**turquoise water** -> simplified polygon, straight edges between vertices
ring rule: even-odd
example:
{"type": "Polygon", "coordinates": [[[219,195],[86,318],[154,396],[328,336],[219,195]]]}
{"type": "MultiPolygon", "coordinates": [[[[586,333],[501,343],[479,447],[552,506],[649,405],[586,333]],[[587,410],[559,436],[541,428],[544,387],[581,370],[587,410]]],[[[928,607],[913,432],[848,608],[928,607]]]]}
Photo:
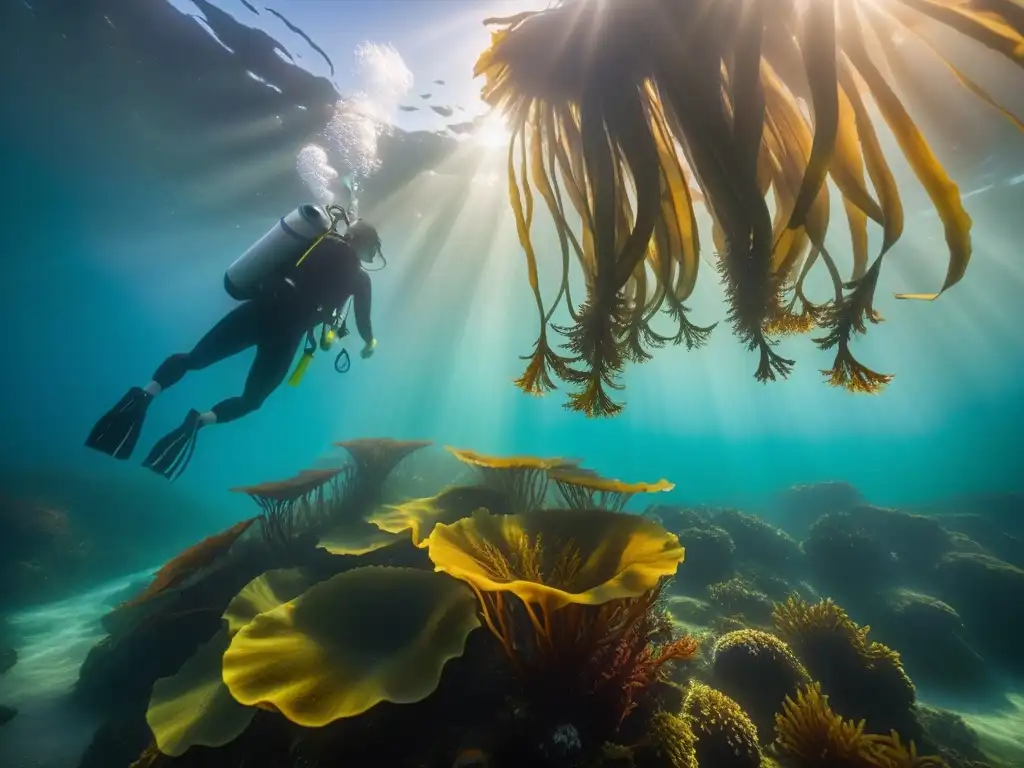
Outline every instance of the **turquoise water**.
{"type": "MultiPolygon", "coordinates": [[[[226,493],[228,487],[285,476],[314,463],[336,440],[376,435],[424,439],[488,452],[580,456],[600,471],[628,480],[669,478],[682,501],[747,502],[799,482],[839,479],[853,483],[876,503],[898,505],[974,491],[1021,488],[1022,362],[1018,301],[1024,282],[1018,251],[1024,224],[1014,213],[1024,201],[1024,157],[1013,135],[988,126],[1009,148],[1001,163],[997,145],[974,151],[989,162],[960,182],[964,190],[998,184],[966,200],[975,222],[975,257],[965,282],[933,304],[896,302],[894,290],[931,290],[944,268],[940,224],[926,213],[920,190],[909,188],[907,234],[884,273],[878,308],[886,319],[855,347],[867,365],[898,376],[880,397],[857,396],[825,387],[817,370],[831,363],[804,338],[780,348],[799,362],[790,380],[765,386],[752,380],[754,361],[721,324],[706,349],[662,349],[653,362],[627,370],[624,416],[590,421],[563,409],[561,392],[533,400],[510,384],[536,334],[525,270],[506,201],[502,148],[464,148],[433,176],[422,176],[362,213],[379,224],[390,266],[373,277],[379,353],[340,377],[320,358],[301,387],[280,389],[257,414],[203,434],[191,467],[176,487],[233,520],[246,503],[226,493]],[[460,167],[473,181],[444,174],[460,167]]],[[[259,164],[295,162],[296,142],[267,140],[270,156],[250,150],[240,121],[217,114],[204,122],[137,80],[158,64],[149,61],[133,76],[139,104],[94,81],[115,64],[102,60],[104,22],[84,11],[74,19],[43,3],[35,13],[13,3],[19,38],[8,44],[8,65],[30,65],[33,51],[61,51],[48,18],[59,20],[66,59],[6,84],[7,102],[19,106],[4,123],[4,203],[7,237],[2,303],[6,328],[2,463],[13,471],[40,467],[121,482],[143,470],[116,464],[80,445],[93,422],[131,385],[143,385],[166,354],[186,349],[234,303],[221,289],[222,270],[281,214],[304,198],[297,183],[284,192],[273,173],[261,188],[259,164]],[[141,138],[109,115],[141,111],[141,138]],[[178,172],[161,177],[173,151],[178,172]],[[71,60],[86,71],[67,72],[71,60]]],[[[486,41],[469,12],[474,3],[404,4],[287,4],[308,31],[315,15],[343,84],[358,42],[407,42],[414,81],[408,102],[442,74],[468,109],[479,111],[470,74],[475,50],[467,43],[438,63],[418,45],[411,11],[439,28],[444,10],[461,9],[451,40],[463,29],[486,41]]],[[[250,360],[245,354],[207,371],[191,375],[153,407],[137,452],[142,453],[192,406],[201,410],[239,390],[250,360]]],[[[720,322],[724,313],[715,274],[705,263],[692,312],[697,323],[720,322]]],[[[280,37],[319,75],[326,64],[295,35],[280,37]]],[[[395,111],[395,120],[437,126],[426,116],[395,111]]],[[[256,18],[242,6],[224,5],[245,23],[256,18]]],[[[836,249],[844,249],[842,221],[836,218],[836,249]]]]}
{"type": "MultiPolygon", "coordinates": [[[[145,12],[119,9],[117,3],[11,2],[0,13],[5,118],[0,129],[4,275],[0,283],[4,360],[0,406],[0,490],[39,497],[71,510],[96,541],[117,540],[117,555],[102,576],[151,567],[189,543],[256,512],[251,502],[229,489],[292,475],[338,455],[333,442],[368,436],[432,440],[440,462],[446,445],[489,453],[579,457],[600,473],[631,482],[668,478],[676,487],[658,503],[736,505],[755,510],[791,485],[839,479],[855,486],[874,504],[898,507],[939,502],[961,494],[1024,491],[1024,344],[1020,298],[1024,293],[1024,139],[979,109],[931,127],[947,150],[974,222],[975,254],[965,281],[934,303],[897,302],[892,293],[934,290],[946,265],[941,227],[916,186],[907,191],[908,229],[883,274],[876,307],[887,320],[855,344],[861,361],[897,378],[879,397],[854,395],[825,386],[819,371],[832,363],[805,338],[785,342],[778,351],[798,361],[791,379],[763,386],[752,379],[756,361],[732,337],[708,252],[690,315],[697,324],[721,323],[704,349],[663,348],[651,363],[627,369],[621,417],[590,420],[564,409],[564,391],[533,399],[512,385],[536,336],[536,317],[507,196],[501,136],[481,142],[444,133],[446,157],[435,163],[403,150],[460,119],[399,105],[436,103],[480,114],[471,64],[488,37],[479,20],[526,3],[446,2],[274,2],[327,53],[337,72],[296,33],[234,1],[219,4],[233,19],[265,29],[295,56],[295,88],[279,94],[254,81],[188,14],[216,14],[212,7],[139,1],[145,12]],[[340,376],[322,354],[298,387],[282,386],[256,414],[203,431],[189,469],[173,486],[138,466],[146,451],[192,407],[202,410],[241,390],[251,352],[192,375],[154,402],[133,460],[122,464],[82,446],[92,424],[132,385],[144,385],[167,354],[186,350],[234,304],[221,286],[225,267],[288,210],[315,196],[295,167],[304,144],[335,145],[324,133],[336,101],[362,86],[353,70],[357,45],[393,45],[414,79],[405,94],[384,104],[394,128],[378,172],[367,175],[362,215],[378,224],[389,265],[373,276],[377,354],[361,361],[355,334],[347,340],[353,368],[340,376]],[[182,62],[206,66],[201,79],[182,62]]],[[[559,259],[553,231],[541,215],[542,275],[551,297],[559,259]]],[[[844,221],[836,214],[834,250],[847,259],[844,221]]]]}

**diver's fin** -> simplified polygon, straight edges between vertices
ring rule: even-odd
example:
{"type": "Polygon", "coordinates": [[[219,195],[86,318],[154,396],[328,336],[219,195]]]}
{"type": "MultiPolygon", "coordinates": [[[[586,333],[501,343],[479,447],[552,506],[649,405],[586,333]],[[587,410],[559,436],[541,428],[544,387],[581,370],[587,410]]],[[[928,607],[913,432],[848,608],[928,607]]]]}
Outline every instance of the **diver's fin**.
{"type": "Polygon", "coordinates": [[[86,446],[107,454],[117,459],[124,460],[129,458],[137,443],[149,404],[153,399],[151,395],[141,388],[133,387],[122,398],[119,402],[96,423],[85,442],[86,446]]]}
{"type": "Polygon", "coordinates": [[[189,412],[181,426],[173,430],[158,441],[142,464],[146,467],[170,480],[176,479],[186,468],[194,451],[197,433],[201,425],[199,412],[193,409],[189,412]]]}

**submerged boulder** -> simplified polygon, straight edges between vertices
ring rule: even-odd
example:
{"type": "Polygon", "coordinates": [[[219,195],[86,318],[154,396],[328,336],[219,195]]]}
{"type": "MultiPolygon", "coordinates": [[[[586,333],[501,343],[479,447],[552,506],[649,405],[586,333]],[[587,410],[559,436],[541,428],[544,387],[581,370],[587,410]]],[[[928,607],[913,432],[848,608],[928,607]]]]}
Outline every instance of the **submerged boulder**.
{"type": "Polygon", "coordinates": [[[1017,675],[1024,675],[1024,647],[1021,643],[1021,633],[1024,628],[1024,570],[992,556],[975,553],[956,552],[946,555],[938,564],[935,570],[937,594],[954,607],[963,620],[970,639],[982,655],[994,663],[1017,675]]]}
{"type": "Polygon", "coordinates": [[[736,559],[742,566],[760,568],[777,575],[789,577],[799,574],[803,565],[803,554],[797,541],[784,531],[771,525],[760,517],[731,509],[719,511],[713,518],[714,524],[727,532],[734,542],[736,559]]]}
{"type": "Polygon", "coordinates": [[[865,499],[857,489],[849,483],[838,481],[825,482],[792,486],[777,497],[773,506],[780,525],[791,534],[801,539],[814,522],[824,515],[846,511],[854,507],[865,503],[865,499]]]}
{"type": "Polygon", "coordinates": [[[700,594],[707,585],[729,580],[735,573],[735,545],[729,534],[722,528],[712,525],[706,525],[702,527],[691,527],[678,532],[679,541],[686,551],[686,557],[679,565],[674,583],[680,592],[700,594]]]}
{"type": "Polygon", "coordinates": [[[825,515],[812,526],[803,545],[808,565],[816,585],[834,593],[856,607],[871,606],[879,599],[879,595],[894,587],[928,588],[933,584],[935,567],[943,557],[964,545],[948,532],[937,518],[867,505],[861,505],[844,512],[825,515]]]}
{"type": "Polygon", "coordinates": [[[961,617],[953,607],[935,597],[905,589],[897,589],[888,594],[884,602],[873,616],[871,625],[880,640],[898,651],[910,676],[917,684],[963,698],[984,695],[997,689],[997,681],[981,657],[967,642],[965,628],[961,617]]]}
{"type": "Polygon", "coordinates": [[[862,529],[857,520],[848,513],[830,513],[816,520],[802,545],[811,579],[817,588],[855,606],[873,603],[876,594],[896,584],[898,571],[896,557],[888,545],[869,532],[862,529]]]}
{"type": "Polygon", "coordinates": [[[992,518],[977,514],[951,514],[938,518],[946,529],[950,530],[957,544],[956,551],[980,551],[997,557],[1020,568],[1024,568],[1024,533],[1013,532],[992,518]]]}

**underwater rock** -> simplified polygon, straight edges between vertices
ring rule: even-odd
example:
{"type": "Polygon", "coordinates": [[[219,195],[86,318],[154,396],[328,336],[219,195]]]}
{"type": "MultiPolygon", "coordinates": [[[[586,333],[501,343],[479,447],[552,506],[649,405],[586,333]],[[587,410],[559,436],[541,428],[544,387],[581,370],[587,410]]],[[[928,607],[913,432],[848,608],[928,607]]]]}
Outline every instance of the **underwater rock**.
{"type": "Polygon", "coordinates": [[[128,768],[148,745],[152,737],[143,712],[138,717],[125,713],[108,720],[97,730],[78,763],[78,768],[128,768]]]}
{"type": "Polygon", "coordinates": [[[16,709],[5,705],[0,705],[0,728],[12,720],[17,716],[18,712],[16,709]]]}
{"type": "Polygon", "coordinates": [[[963,623],[958,613],[949,605],[934,597],[905,589],[890,592],[879,612],[872,614],[872,628],[882,642],[898,650],[908,673],[915,682],[964,698],[996,691],[996,680],[981,657],[966,641],[963,623]]]}
{"type": "Polygon", "coordinates": [[[780,526],[797,538],[803,538],[812,524],[821,517],[826,514],[846,511],[854,507],[865,503],[865,499],[855,487],[847,483],[838,481],[826,482],[793,486],[779,494],[773,506],[780,526]]]}
{"type": "Polygon", "coordinates": [[[956,548],[956,541],[936,518],[865,505],[861,505],[844,512],[825,515],[813,524],[803,545],[809,569],[817,585],[856,607],[871,605],[876,594],[895,586],[926,587],[932,583],[935,566],[943,556],[956,548]]]}
{"type": "Polygon", "coordinates": [[[807,671],[784,642],[769,633],[757,630],[741,630],[721,636],[713,647],[711,673],[715,685],[739,704],[755,724],[763,742],[774,739],[775,715],[780,712],[786,697],[794,697],[800,687],[810,681],[807,671]]]}
{"type": "Polygon", "coordinates": [[[926,506],[926,511],[945,517],[962,515],[981,518],[989,522],[997,529],[1018,537],[1024,537],[1024,492],[992,492],[990,493],[974,493],[957,496],[926,506]]]}
{"type": "Polygon", "coordinates": [[[943,759],[953,768],[960,766],[967,768],[989,768],[988,758],[981,749],[978,734],[959,715],[947,710],[920,705],[917,707],[918,718],[928,742],[934,745],[939,755],[943,759]]]}
{"type": "Polygon", "coordinates": [[[868,505],[862,505],[849,510],[850,518],[857,524],[860,530],[869,534],[882,543],[894,554],[898,571],[902,579],[918,584],[928,580],[931,570],[945,554],[953,550],[953,540],[938,518],[868,505]]]}
{"type": "Polygon", "coordinates": [[[714,514],[713,523],[729,533],[735,545],[735,560],[742,566],[757,566],[777,575],[788,576],[798,575],[802,568],[803,553],[798,542],[787,533],[773,526],[757,516],[741,512],[737,510],[727,509],[714,514]]]}
{"type": "Polygon", "coordinates": [[[1024,570],[992,556],[972,553],[950,553],[941,560],[935,570],[938,595],[956,609],[966,626],[970,641],[985,658],[1017,675],[1024,675],[1024,646],[1021,642],[1021,613],[1020,606],[1024,605],[1024,570]]]}
{"type": "Polygon", "coordinates": [[[71,525],[67,510],[60,505],[28,498],[0,495],[0,580],[6,585],[0,597],[0,610],[12,609],[59,598],[67,591],[80,584],[87,577],[89,548],[80,535],[71,525]]]}
{"type": "Polygon", "coordinates": [[[679,531],[677,535],[686,552],[686,558],[680,563],[673,586],[676,591],[700,594],[703,588],[718,582],[726,581],[735,574],[734,554],[735,546],[731,537],[724,529],[711,525],[700,527],[692,527],[679,531]]]}
{"type": "Polygon", "coordinates": [[[708,589],[709,599],[712,605],[718,608],[722,615],[743,617],[749,624],[764,625],[771,623],[773,601],[760,591],[748,580],[742,577],[735,577],[726,581],[711,585],[708,589]]]}
{"type": "Polygon", "coordinates": [[[122,589],[113,593],[106,599],[104,604],[111,608],[114,608],[135,598],[142,594],[152,581],[152,577],[142,577],[131,582],[122,589]]]}
{"type": "Polygon", "coordinates": [[[993,555],[1020,568],[1024,568],[1024,533],[1011,533],[996,520],[977,514],[953,514],[938,518],[946,529],[952,532],[955,551],[978,552],[993,555]]]}
{"type": "Polygon", "coordinates": [[[896,584],[898,570],[895,556],[887,544],[881,541],[871,533],[863,530],[856,519],[846,512],[825,514],[812,524],[802,545],[811,577],[816,587],[826,594],[833,594],[841,600],[857,606],[874,603],[876,594],[896,584]]]}
{"type": "Polygon", "coordinates": [[[709,525],[710,515],[706,510],[671,505],[653,504],[645,508],[643,515],[658,522],[671,532],[677,533],[688,528],[701,528],[709,525]]]}
{"type": "Polygon", "coordinates": [[[703,627],[708,626],[709,622],[715,617],[716,612],[713,606],[703,600],[694,597],[682,595],[670,595],[667,600],[667,606],[672,618],[681,623],[703,627]]]}

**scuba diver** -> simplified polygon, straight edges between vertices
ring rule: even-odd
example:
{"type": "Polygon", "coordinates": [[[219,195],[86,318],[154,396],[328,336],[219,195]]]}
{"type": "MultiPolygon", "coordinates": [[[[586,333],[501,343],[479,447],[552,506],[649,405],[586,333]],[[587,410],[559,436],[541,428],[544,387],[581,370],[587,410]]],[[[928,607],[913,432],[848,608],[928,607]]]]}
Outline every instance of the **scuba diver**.
{"type": "Polygon", "coordinates": [[[380,236],[372,225],[358,219],[341,236],[335,231],[340,220],[349,221],[346,212],[338,206],[303,205],[282,219],[228,268],[224,280],[227,293],[242,303],[221,319],[189,352],[171,355],[159,366],[147,386],[131,388],[117,404],[96,423],[85,445],[121,460],[131,457],[149,407],[155,397],[181,380],[187,372],[201,370],[254,346],[257,350],[241,395],[223,400],[205,412],[190,410],[182,425],[159,440],[144,461],[144,466],[172,480],[181,473],[189,462],[201,427],[234,421],[260,408],[267,397],[284,381],[304,335],[307,339],[306,353],[291,380],[296,384],[316,348],[314,329],[323,323],[319,347],[327,351],[335,338],[346,335],[344,308],[351,297],[357,330],[364,343],[361,356],[369,359],[377,345],[371,326],[371,280],[364,268],[382,254],[380,236]]]}

